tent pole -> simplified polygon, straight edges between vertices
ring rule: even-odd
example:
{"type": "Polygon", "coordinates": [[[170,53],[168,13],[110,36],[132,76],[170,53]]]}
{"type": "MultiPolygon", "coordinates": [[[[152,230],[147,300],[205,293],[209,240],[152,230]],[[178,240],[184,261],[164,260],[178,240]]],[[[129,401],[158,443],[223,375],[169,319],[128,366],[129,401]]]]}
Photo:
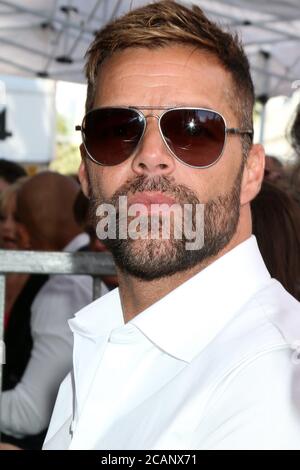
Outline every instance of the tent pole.
{"type": "Polygon", "coordinates": [[[265,125],[266,121],[266,106],[267,100],[265,101],[261,101],[262,107],[261,113],[260,116],[260,126],[259,141],[262,145],[264,142],[265,125]]]}
{"type": "Polygon", "coordinates": [[[264,50],[259,50],[259,56],[262,63],[262,68],[266,73],[263,78],[263,88],[262,86],[263,91],[258,98],[258,100],[262,106],[260,118],[260,130],[259,141],[262,145],[264,143],[264,139],[266,119],[266,105],[269,98],[269,94],[268,96],[270,85],[270,76],[268,75],[269,71],[270,61],[270,57],[271,57],[269,52],[264,50]]]}

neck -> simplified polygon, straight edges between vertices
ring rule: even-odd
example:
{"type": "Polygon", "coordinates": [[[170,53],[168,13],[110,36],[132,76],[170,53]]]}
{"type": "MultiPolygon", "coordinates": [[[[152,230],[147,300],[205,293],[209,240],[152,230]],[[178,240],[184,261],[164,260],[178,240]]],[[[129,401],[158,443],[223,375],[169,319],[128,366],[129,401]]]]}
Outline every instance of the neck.
{"type": "Polygon", "coordinates": [[[199,271],[199,267],[197,267],[192,270],[187,271],[163,278],[156,279],[151,281],[146,281],[135,277],[125,272],[118,270],[119,289],[125,323],[127,322],[166,295],[199,271]]]}
{"type": "Polygon", "coordinates": [[[245,234],[242,238],[238,232],[227,245],[214,257],[208,258],[191,269],[163,278],[147,281],[137,278],[124,271],[118,269],[119,289],[125,323],[127,322],[175,289],[183,283],[204,269],[236,246],[250,237],[250,233],[245,234]]]}

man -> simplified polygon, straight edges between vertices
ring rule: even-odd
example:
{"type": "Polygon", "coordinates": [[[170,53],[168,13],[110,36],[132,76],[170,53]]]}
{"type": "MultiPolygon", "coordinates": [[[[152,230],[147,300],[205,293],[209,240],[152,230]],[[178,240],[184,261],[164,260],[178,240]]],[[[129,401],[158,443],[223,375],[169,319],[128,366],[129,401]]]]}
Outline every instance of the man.
{"type": "MultiPolygon", "coordinates": [[[[278,282],[270,279],[251,232],[250,202],[259,191],[264,172],[264,153],[261,145],[252,145],[252,114],[254,95],[248,62],[237,39],[222,31],[196,7],[190,9],[171,1],[162,1],[132,11],[99,32],[88,52],[86,70],[88,79],[87,114],[82,125],[83,142],[80,175],[83,189],[94,204],[98,234],[105,238],[103,232],[104,209],[116,208],[118,237],[114,238],[114,230],[106,243],[112,250],[118,269],[120,287],[84,309],[70,323],[75,338],[73,374],[66,379],[61,386],[44,449],[164,449],[300,448],[299,397],[293,392],[299,372],[295,352],[300,331],[299,303],[285,292],[278,282]],[[157,204],[163,204],[159,219],[159,235],[174,203],[181,207],[193,207],[192,226],[197,228],[194,239],[203,229],[195,210],[204,203],[204,246],[187,249],[192,229],[181,237],[151,237],[152,229],[145,233],[143,223],[157,216],[157,204]],[[137,204],[141,217],[137,234],[142,230],[143,238],[124,236],[124,225],[136,222],[130,209],[137,204]],[[127,196],[128,216],[124,219],[120,203],[127,196]]],[[[183,226],[173,217],[172,227],[178,230],[183,226]]]]}
{"type": "MultiPolygon", "coordinates": [[[[3,369],[4,374],[3,381],[4,391],[1,398],[1,408],[0,427],[3,441],[14,443],[23,448],[41,448],[50,419],[56,395],[60,384],[72,367],[72,354],[73,338],[66,321],[92,300],[92,280],[90,276],[42,275],[30,276],[23,289],[19,294],[11,310],[5,335],[6,351],[6,363],[3,369]]],[[[79,190],[79,186],[74,179],[57,173],[46,171],[31,178],[24,183],[17,194],[17,217],[21,225],[22,237],[31,249],[43,251],[78,251],[89,243],[89,238],[76,223],[73,214],[73,205],[79,190]]]]}

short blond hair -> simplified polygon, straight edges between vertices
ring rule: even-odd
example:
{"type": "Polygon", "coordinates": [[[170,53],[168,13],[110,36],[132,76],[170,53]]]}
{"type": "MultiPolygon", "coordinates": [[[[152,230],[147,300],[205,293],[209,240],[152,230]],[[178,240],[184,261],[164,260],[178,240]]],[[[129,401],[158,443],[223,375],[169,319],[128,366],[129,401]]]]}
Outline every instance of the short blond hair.
{"type": "MultiPolygon", "coordinates": [[[[123,16],[111,22],[98,32],[86,55],[86,64],[85,68],[88,86],[86,105],[86,112],[92,109],[95,97],[98,75],[102,64],[116,52],[131,48],[142,48],[153,49],[168,46],[175,44],[188,45],[209,53],[216,58],[223,67],[231,74],[233,89],[230,94],[231,106],[237,116],[240,125],[245,128],[253,128],[254,88],[250,73],[249,63],[238,36],[222,29],[215,23],[207,18],[199,6],[188,7],[171,0],[162,0],[131,11],[123,16]]],[[[249,140],[253,142],[249,136],[244,137],[249,140]]]]}

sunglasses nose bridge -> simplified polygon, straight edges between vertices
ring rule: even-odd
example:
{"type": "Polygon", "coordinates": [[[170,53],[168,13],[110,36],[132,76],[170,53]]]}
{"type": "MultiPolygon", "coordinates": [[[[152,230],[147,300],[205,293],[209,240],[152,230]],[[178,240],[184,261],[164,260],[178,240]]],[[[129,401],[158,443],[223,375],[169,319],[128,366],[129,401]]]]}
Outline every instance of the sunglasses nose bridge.
{"type": "Polygon", "coordinates": [[[145,115],[146,118],[150,117],[154,117],[158,119],[159,119],[159,115],[155,113],[147,113],[149,114],[145,115]]]}
{"type": "Polygon", "coordinates": [[[147,125],[147,119],[149,118],[153,118],[157,119],[158,123],[158,126],[160,135],[164,142],[165,142],[161,128],[160,121],[161,123],[161,117],[162,117],[164,113],[160,115],[159,115],[155,113],[150,113],[144,114],[143,112],[143,114],[145,125],[144,133],[145,133],[147,125]]]}
{"type": "Polygon", "coordinates": [[[133,161],[133,169],[139,174],[145,173],[150,174],[154,173],[167,174],[172,172],[174,164],[172,156],[167,152],[165,151],[167,146],[163,137],[160,126],[160,115],[151,111],[146,113],[140,111],[143,117],[144,127],[143,133],[140,138],[135,153],[135,157],[133,161]],[[156,128],[156,124],[153,122],[153,118],[158,121],[158,128],[156,128]],[[159,144],[158,138],[161,143],[159,144]]]}
{"type": "Polygon", "coordinates": [[[154,113],[147,113],[149,114],[144,114],[145,121],[147,121],[147,119],[152,117],[157,119],[158,121],[160,120],[160,116],[154,113]]]}
{"type": "Polygon", "coordinates": [[[155,113],[146,113],[148,114],[142,113],[144,122],[144,130],[142,135],[140,139],[140,143],[144,137],[146,133],[147,126],[147,122],[148,118],[153,118],[157,119],[158,122],[159,132],[162,137],[162,134],[160,124],[160,120],[161,116],[155,113]]]}

